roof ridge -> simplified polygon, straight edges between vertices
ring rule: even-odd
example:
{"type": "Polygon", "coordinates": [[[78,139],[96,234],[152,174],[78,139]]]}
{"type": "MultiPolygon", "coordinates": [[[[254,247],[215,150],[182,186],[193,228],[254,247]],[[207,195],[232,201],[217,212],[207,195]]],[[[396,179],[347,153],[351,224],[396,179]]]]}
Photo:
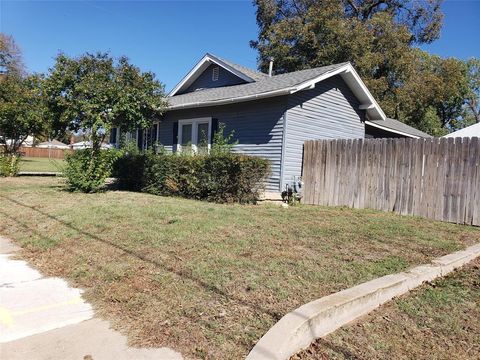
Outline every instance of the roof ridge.
{"type": "Polygon", "coordinates": [[[239,64],[238,64],[227,59],[223,58],[211,53],[207,52],[206,55],[214,58],[224,63],[247,76],[250,77],[254,76],[253,80],[257,81],[260,77],[268,77],[268,75],[264,73],[246,66],[239,64]]]}
{"type": "Polygon", "coordinates": [[[291,74],[308,71],[321,69],[328,68],[335,68],[349,64],[350,64],[350,60],[346,62],[336,63],[328,65],[321,66],[308,68],[294,71],[277,74],[272,75],[272,77],[278,76],[291,74]]]}

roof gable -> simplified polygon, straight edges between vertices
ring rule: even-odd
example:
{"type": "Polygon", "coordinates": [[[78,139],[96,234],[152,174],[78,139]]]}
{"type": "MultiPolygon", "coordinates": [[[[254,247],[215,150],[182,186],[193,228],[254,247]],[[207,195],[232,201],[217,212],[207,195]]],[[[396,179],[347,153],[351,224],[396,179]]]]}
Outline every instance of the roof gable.
{"type": "Polygon", "coordinates": [[[183,94],[191,92],[205,89],[236,85],[248,83],[243,79],[220,66],[212,62],[188,87],[185,87],[176,93],[177,96],[183,94]]]}
{"type": "Polygon", "coordinates": [[[173,96],[187,92],[191,85],[213,64],[217,65],[230,74],[246,83],[254,82],[264,77],[269,77],[266,75],[222,59],[207,53],[189,72],[174,88],[169,94],[169,96],[173,96]]]}

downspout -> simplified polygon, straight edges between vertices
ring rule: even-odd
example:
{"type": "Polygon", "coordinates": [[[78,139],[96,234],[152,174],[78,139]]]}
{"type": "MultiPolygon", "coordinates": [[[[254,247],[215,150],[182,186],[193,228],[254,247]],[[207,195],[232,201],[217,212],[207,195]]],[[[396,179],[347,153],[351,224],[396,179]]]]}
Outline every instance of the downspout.
{"type": "MultiPolygon", "coordinates": [[[[283,115],[283,121],[282,142],[281,156],[280,171],[280,185],[279,183],[280,189],[280,193],[284,190],[285,186],[284,179],[285,154],[286,150],[287,127],[287,118],[288,106],[286,106],[285,111],[283,115]]],[[[287,99],[287,104],[288,102],[288,97],[287,99]]]]}

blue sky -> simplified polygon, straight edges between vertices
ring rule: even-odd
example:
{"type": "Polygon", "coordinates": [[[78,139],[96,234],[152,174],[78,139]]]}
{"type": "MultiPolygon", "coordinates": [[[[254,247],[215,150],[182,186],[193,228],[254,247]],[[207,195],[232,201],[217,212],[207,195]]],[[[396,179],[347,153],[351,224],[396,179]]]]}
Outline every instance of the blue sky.
{"type": "MultiPolygon", "coordinates": [[[[13,35],[23,51],[26,65],[30,71],[45,72],[53,63],[54,57],[60,50],[73,57],[87,51],[108,51],[114,56],[127,55],[136,66],[153,71],[166,86],[167,90],[171,89],[205,52],[210,52],[249,67],[256,68],[256,52],[249,47],[249,40],[255,39],[257,32],[254,8],[250,0],[240,1],[115,1],[22,1],[0,0],[0,31],[13,35]]],[[[445,20],[441,38],[433,44],[423,47],[428,51],[443,56],[453,56],[465,59],[473,56],[480,57],[480,20],[480,0],[465,1],[446,1],[443,6],[445,20]]]]}

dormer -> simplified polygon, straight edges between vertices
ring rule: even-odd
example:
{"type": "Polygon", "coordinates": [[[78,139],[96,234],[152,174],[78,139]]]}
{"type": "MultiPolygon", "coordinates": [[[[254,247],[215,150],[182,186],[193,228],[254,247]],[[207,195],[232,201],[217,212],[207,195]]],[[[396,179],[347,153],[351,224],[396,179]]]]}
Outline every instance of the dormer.
{"type": "Polygon", "coordinates": [[[253,71],[242,66],[234,64],[207,53],[181,81],[175,87],[170,93],[169,96],[184,94],[205,89],[230,86],[254,82],[268,75],[253,71]]]}

